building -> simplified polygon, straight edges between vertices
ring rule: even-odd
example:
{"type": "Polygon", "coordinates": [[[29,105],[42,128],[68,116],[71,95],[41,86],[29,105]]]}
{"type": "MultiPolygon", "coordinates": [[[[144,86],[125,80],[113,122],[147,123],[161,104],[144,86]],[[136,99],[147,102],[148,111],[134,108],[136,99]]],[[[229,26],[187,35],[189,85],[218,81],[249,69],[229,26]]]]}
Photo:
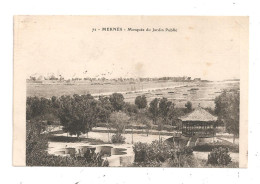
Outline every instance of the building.
{"type": "Polygon", "coordinates": [[[190,137],[197,136],[195,137],[205,138],[214,137],[216,133],[215,131],[216,125],[217,117],[212,115],[207,111],[199,106],[199,107],[195,109],[195,110],[188,114],[179,118],[182,122],[182,135],[186,137],[190,137]]]}

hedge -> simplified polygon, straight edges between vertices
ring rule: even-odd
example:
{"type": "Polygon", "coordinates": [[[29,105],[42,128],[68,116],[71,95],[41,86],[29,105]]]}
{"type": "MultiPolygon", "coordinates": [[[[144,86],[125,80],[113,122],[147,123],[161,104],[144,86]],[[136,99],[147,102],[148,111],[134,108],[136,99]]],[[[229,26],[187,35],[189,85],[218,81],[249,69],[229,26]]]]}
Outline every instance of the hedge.
{"type": "Polygon", "coordinates": [[[199,143],[194,147],[193,148],[194,151],[196,151],[209,152],[216,148],[220,148],[220,147],[224,148],[228,148],[229,150],[229,151],[237,153],[239,152],[239,146],[231,143],[227,141],[222,141],[222,142],[206,143],[199,143]]]}

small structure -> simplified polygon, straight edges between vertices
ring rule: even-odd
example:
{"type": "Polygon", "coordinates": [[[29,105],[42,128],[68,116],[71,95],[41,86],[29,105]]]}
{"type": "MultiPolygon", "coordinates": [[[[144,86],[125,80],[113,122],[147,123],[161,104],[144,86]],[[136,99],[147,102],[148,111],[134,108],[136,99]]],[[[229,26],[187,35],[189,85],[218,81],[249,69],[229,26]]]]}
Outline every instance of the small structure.
{"type": "Polygon", "coordinates": [[[195,109],[195,110],[188,114],[179,118],[182,122],[182,135],[186,137],[192,137],[194,136],[202,138],[206,138],[213,137],[215,136],[215,132],[217,117],[212,115],[207,111],[199,106],[199,107],[195,109]]]}

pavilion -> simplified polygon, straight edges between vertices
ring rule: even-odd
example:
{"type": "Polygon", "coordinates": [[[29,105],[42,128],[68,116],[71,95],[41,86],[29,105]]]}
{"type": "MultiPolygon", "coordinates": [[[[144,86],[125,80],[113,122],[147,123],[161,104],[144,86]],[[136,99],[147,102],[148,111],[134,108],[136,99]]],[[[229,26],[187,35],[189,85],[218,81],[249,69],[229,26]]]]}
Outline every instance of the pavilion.
{"type": "Polygon", "coordinates": [[[194,136],[202,138],[208,138],[213,137],[215,136],[215,132],[217,117],[212,115],[207,111],[199,106],[199,107],[195,109],[195,110],[188,114],[179,118],[182,122],[182,135],[186,137],[192,137],[194,136]]]}

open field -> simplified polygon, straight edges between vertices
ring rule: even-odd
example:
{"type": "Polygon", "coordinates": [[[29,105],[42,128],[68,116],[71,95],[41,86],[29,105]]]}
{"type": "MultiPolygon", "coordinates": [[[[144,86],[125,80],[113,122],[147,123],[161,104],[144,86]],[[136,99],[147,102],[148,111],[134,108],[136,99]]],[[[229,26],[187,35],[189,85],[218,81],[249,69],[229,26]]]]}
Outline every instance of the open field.
{"type": "Polygon", "coordinates": [[[214,101],[215,97],[219,95],[223,90],[228,89],[239,89],[239,81],[208,82],[186,82],[156,81],[151,81],[149,82],[130,83],[128,82],[104,82],[98,83],[84,82],[58,83],[60,82],[52,83],[27,83],[27,96],[34,96],[50,98],[52,96],[57,96],[79,94],[86,94],[90,93],[95,97],[102,95],[106,96],[116,92],[123,94],[126,102],[134,103],[135,97],[141,95],[145,95],[149,103],[152,99],[165,97],[169,100],[174,102],[178,107],[184,107],[184,105],[187,101],[191,101],[195,108],[199,103],[203,107],[209,107],[214,108],[214,101]]]}

